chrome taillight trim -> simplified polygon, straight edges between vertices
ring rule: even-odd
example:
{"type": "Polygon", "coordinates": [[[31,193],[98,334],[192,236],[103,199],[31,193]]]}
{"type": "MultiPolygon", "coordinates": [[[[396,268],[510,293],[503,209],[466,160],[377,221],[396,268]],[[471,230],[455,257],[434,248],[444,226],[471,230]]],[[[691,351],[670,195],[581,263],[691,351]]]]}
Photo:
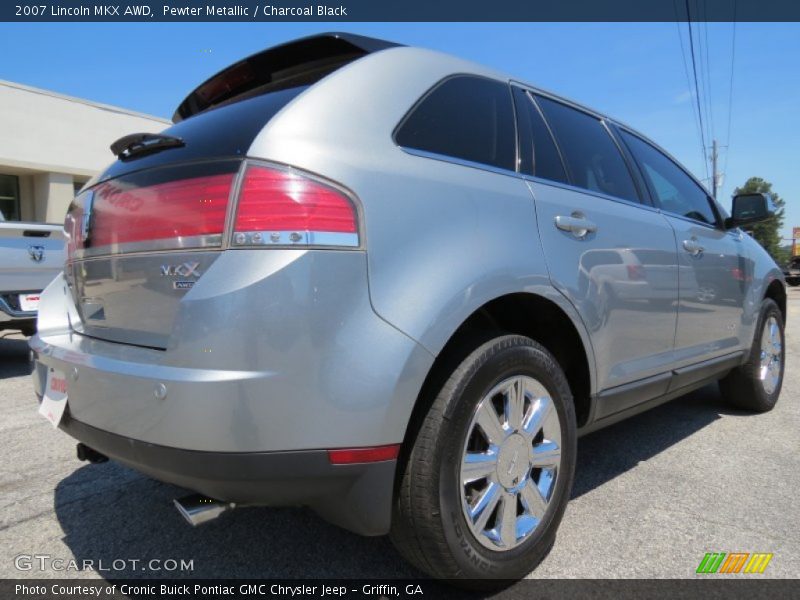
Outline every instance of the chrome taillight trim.
{"type": "Polygon", "coordinates": [[[232,247],[290,246],[336,247],[357,248],[359,244],[359,235],[354,233],[307,231],[249,231],[247,232],[234,232],[232,239],[232,247]]]}
{"type": "Polygon", "coordinates": [[[222,247],[222,234],[210,234],[206,235],[179,237],[121,244],[114,244],[75,250],[71,258],[76,260],[101,256],[172,250],[213,249],[222,247]]]}

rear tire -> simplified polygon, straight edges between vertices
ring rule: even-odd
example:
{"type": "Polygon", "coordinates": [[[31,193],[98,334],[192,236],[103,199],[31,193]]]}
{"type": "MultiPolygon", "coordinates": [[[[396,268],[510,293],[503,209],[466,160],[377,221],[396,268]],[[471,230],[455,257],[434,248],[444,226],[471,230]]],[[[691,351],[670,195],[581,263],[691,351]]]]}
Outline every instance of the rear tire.
{"type": "Polygon", "coordinates": [[[530,573],[549,552],[571,492],[576,458],[576,427],[573,401],[564,372],[549,351],[529,338],[505,334],[480,345],[455,368],[437,395],[407,451],[406,464],[399,478],[390,538],[403,556],[421,570],[437,578],[459,580],[462,586],[477,587],[497,586],[480,581],[484,579],[516,580],[530,573]],[[470,468],[487,459],[486,475],[473,473],[470,468]],[[476,514],[472,509],[485,501],[484,508],[476,514]]]}
{"type": "Polygon", "coordinates": [[[721,393],[727,400],[737,407],[758,412],[770,411],[776,404],[782,387],[785,363],[785,346],[783,316],[778,306],[771,298],[763,300],[753,342],[747,362],[733,370],[719,382],[721,393]]]}

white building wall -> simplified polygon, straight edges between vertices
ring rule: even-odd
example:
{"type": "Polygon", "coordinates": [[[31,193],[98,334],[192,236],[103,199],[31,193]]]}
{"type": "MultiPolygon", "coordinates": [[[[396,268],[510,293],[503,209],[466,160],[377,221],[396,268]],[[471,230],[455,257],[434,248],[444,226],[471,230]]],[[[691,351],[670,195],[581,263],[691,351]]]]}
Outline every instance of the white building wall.
{"type": "Polygon", "coordinates": [[[67,208],[73,197],[75,183],[82,183],[101,171],[115,159],[109,148],[110,144],[124,135],[136,132],[159,132],[172,124],[167,120],[67,96],[14,83],[0,80],[0,174],[17,176],[19,185],[21,220],[57,223],[63,222],[67,208]]]}
{"type": "Polygon", "coordinates": [[[108,106],[68,97],[0,80],[0,165],[85,176],[93,176],[115,159],[108,146],[121,136],[135,132],[158,132],[170,125],[169,121],[108,106]]]}

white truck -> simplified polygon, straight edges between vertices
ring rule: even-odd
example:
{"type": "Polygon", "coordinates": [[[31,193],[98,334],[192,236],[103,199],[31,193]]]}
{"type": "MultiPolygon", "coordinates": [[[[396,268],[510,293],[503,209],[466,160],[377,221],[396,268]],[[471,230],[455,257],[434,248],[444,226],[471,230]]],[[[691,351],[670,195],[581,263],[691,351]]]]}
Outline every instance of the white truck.
{"type": "Polygon", "coordinates": [[[20,330],[27,335],[35,333],[37,312],[40,293],[63,268],[65,239],[62,225],[20,222],[6,222],[0,212],[0,330],[14,329],[20,330]]]}

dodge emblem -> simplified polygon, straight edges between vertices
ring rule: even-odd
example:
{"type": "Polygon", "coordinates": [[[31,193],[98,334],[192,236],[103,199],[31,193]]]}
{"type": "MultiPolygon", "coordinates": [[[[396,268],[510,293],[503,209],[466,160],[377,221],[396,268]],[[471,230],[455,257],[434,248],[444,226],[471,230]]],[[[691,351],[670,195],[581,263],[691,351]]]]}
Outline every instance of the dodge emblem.
{"type": "Polygon", "coordinates": [[[39,263],[44,259],[45,251],[44,246],[38,245],[30,245],[28,248],[28,252],[31,259],[35,262],[39,263]]]}

